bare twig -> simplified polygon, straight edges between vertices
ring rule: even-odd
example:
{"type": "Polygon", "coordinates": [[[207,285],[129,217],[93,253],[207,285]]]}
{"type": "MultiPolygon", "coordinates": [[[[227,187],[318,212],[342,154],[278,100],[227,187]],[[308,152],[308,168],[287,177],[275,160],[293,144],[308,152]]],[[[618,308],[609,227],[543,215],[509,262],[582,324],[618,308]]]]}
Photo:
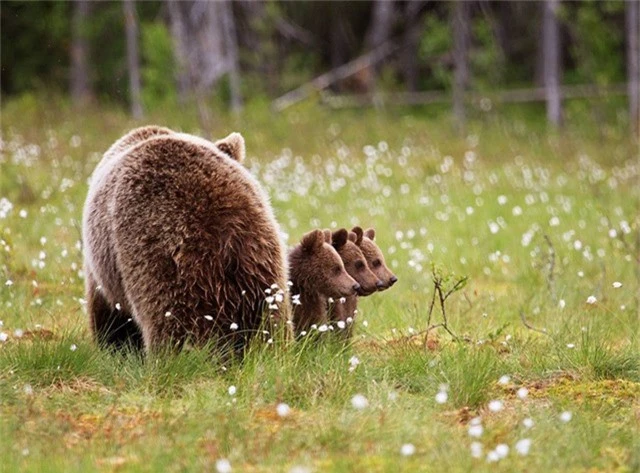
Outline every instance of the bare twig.
{"type": "Polygon", "coordinates": [[[549,248],[548,270],[547,277],[547,286],[553,300],[556,301],[557,299],[554,276],[556,252],[549,236],[545,234],[544,238],[549,248]]]}
{"type": "Polygon", "coordinates": [[[528,322],[525,317],[524,313],[521,309],[520,312],[520,317],[522,322],[524,326],[530,330],[534,331],[550,336],[552,336],[547,333],[546,329],[540,329],[535,327],[528,322]]]}

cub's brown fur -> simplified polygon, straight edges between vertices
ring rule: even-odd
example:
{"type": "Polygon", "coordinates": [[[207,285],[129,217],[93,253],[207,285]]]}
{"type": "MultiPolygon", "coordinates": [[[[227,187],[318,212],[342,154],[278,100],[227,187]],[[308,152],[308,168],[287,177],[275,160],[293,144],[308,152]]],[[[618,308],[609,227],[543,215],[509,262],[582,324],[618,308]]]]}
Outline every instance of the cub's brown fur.
{"type": "MultiPolygon", "coordinates": [[[[241,349],[263,322],[264,290],[274,284],[284,289],[286,280],[285,253],[268,199],[255,179],[233,158],[219,150],[214,143],[185,134],[164,132],[139,142],[123,152],[106,154],[93,176],[84,210],[83,231],[87,299],[92,331],[98,343],[117,346],[126,342],[132,331],[122,327],[135,326],[126,320],[131,317],[141,331],[145,349],[149,352],[168,346],[170,342],[180,346],[185,342],[203,344],[217,340],[241,349]],[[235,332],[229,328],[233,322],[240,327],[235,332]]],[[[285,302],[273,314],[276,319],[286,320],[289,312],[285,302]]]]}
{"type": "MultiPolygon", "coordinates": [[[[344,297],[354,294],[360,289],[360,285],[348,275],[340,257],[332,245],[331,234],[328,235],[329,241],[325,241],[325,236],[321,230],[313,230],[303,236],[300,244],[293,248],[289,254],[289,270],[292,283],[291,294],[295,296],[299,295],[300,304],[294,310],[294,326],[297,334],[308,330],[314,324],[323,324],[327,322],[327,299],[344,297]]],[[[345,244],[348,236],[346,229],[336,232],[334,244],[340,246],[345,244]]]]}
{"type": "Polygon", "coordinates": [[[352,295],[345,298],[344,302],[336,301],[330,308],[330,319],[334,321],[340,321],[345,322],[344,333],[347,338],[350,338],[358,302],[358,296],[367,296],[377,291],[384,284],[371,270],[368,266],[365,257],[358,245],[362,242],[363,234],[361,227],[355,227],[349,234],[348,242],[341,246],[334,245],[344,264],[348,274],[352,277],[360,284],[361,288],[357,295],[352,295]]]}
{"type": "Polygon", "coordinates": [[[374,241],[375,237],[375,230],[370,228],[363,232],[359,227],[355,227],[351,230],[362,235],[362,236],[359,246],[365,256],[368,266],[372,271],[383,283],[378,290],[382,291],[387,289],[397,282],[397,278],[389,269],[386,265],[384,257],[380,249],[374,241]]]}

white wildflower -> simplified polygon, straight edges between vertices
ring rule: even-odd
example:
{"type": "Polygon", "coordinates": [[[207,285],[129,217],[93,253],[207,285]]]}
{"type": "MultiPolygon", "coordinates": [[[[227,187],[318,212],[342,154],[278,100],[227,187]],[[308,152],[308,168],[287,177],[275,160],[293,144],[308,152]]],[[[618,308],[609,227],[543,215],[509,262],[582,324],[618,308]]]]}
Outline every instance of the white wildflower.
{"type": "Polygon", "coordinates": [[[276,408],[277,415],[283,418],[288,416],[290,414],[291,410],[289,405],[285,403],[279,403],[276,408]]]}
{"type": "Polygon", "coordinates": [[[498,400],[493,400],[489,402],[488,407],[490,411],[494,412],[498,412],[502,410],[504,406],[502,401],[498,400]]]}
{"type": "Polygon", "coordinates": [[[416,449],[414,445],[410,443],[408,443],[402,445],[400,451],[402,456],[410,456],[414,454],[416,449]]]}
{"type": "Polygon", "coordinates": [[[528,455],[531,445],[531,439],[527,438],[518,441],[515,445],[515,449],[517,453],[523,456],[524,456],[528,455]]]}
{"type": "Polygon", "coordinates": [[[475,441],[473,442],[472,442],[470,446],[471,452],[471,456],[474,458],[481,458],[482,456],[483,451],[483,447],[482,443],[475,441]]]}
{"type": "Polygon", "coordinates": [[[234,322],[233,321],[230,325],[230,329],[234,331],[238,329],[238,324],[234,322]]]}
{"type": "Polygon", "coordinates": [[[232,396],[234,396],[236,394],[237,390],[236,386],[232,385],[228,387],[228,394],[232,396]]]}
{"type": "Polygon", "coordinates": [[[218,459],[216,462],[216,469],[218,473],[231,473],[232,469],[230,462],[226,459],[218,459]]]}
{"type": "Polygon", "coordinates": [[[508,455],[509,451],[509,446],[506,444],[500,444],[496,446],[495,451],[500,459],[504,458],[508,455]]]}
{"type": "Polygon", "coordinates": [[[468,434],[470,437],[479,438],[482,434],[484,430],[483,426],[481,424],[478,424],[474,425],[470,425],[468,429],[468,434]]]}
{"type": "Polygon", "coordinates": [[[586,301],[587,303],[592,305],[596,303],[597,301],[596,297],[592,295],[588,297],[586,301]]]}
{"type": "Polygon", "coordinates": [[[365,396],[361,394],[357,394],[352,397],[351,401],[352,407],[358,410],[360,410],[364,409],[368,407],[369,403],[368,399],[365,396]]]}
{"type": "Polygon", "coordinates": [[[517,392],[517,396],[521,399],[525,399],[528,395],[529,392],[527,388],[525,387],[520,387],[517,392]]]}
{"type": "Polygon", "coordinates": [[[561,413],[560,418],[561,422],[566,423],[568,423],[572,418],[572,413],[569,411],[565,411],[561,413]]]}

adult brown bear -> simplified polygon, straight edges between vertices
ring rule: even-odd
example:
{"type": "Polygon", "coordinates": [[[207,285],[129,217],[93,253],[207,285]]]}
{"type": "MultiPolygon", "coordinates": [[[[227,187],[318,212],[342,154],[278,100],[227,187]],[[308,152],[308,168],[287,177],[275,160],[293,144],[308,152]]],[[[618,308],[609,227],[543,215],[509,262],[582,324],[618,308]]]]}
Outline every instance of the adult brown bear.
{"type": "Polygon", "coordinates": [[[230,135],[227,148],[197,137],[159,128],[140,134],[142,141],[120,139],[132,145],[111,148],[97,168],[92,178],[83,216],[83,230],[86,295],[91,328],[95,339],[102,345],[143,344],[147,352],[188,343],[199,345],[216,342],[242,349],[268,318],[286,325],[290,313],[286,296],[276,309],[267,309],[265,289],[284,290],[287,279],[284,249],[268,198],[258,183],[240,163],[244,157],[244,141],[239,133],[230,135]]]}

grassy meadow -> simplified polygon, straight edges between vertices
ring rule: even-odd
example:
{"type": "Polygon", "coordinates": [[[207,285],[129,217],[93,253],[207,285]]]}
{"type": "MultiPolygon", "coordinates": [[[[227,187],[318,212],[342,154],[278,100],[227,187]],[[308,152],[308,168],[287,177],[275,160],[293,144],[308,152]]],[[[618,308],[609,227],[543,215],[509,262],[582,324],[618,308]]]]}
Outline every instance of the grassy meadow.
{"type": "MultiPolygon", "coordinates": [[[[640,165],[637,145],[628,140],[625,121],[614,112],[598,127],[585,107],[578,103],[568,109],[566,128],[562,132],[546,131],[539,110],[505,109],[472,116],[464,134],[454,134],[447,112],[403,109],[331,111],[304,103],[276,116],[257,104],[238,117],[218,114],[211,139],[239,130],[247,140],[248,166],[266,188],[290,245],[311,228],[375,227],[378,242],[399,281],[392,289],[360,300],[354,340],[348,348],[334,342],[254,345],[243,363],[223,363],[196,349],[145,361],[132,354],[116,355],[98,351],[90,339],[84,307],[80,222],[88,178],[107,146],[129,129],[147,122],[195,132],[194,114],[176,110],[155,113],[138,124],[117,109],[71,110],[64,102],[28,97],[3,103],[0,186],[0,470],[25,472],[136,471],[336,472],[419,471],[640,471],[640,345],[639,341],[640,253],[640,165]],[[466,285],[450,294],[444,304],[450,334],[441,326],[427,331],[434,290],[434,267],[446,293],[459,278],[469,277],[466,285]]],[[[439,303],[433,305],[431,325],[444,321],[439,303]]]]}

